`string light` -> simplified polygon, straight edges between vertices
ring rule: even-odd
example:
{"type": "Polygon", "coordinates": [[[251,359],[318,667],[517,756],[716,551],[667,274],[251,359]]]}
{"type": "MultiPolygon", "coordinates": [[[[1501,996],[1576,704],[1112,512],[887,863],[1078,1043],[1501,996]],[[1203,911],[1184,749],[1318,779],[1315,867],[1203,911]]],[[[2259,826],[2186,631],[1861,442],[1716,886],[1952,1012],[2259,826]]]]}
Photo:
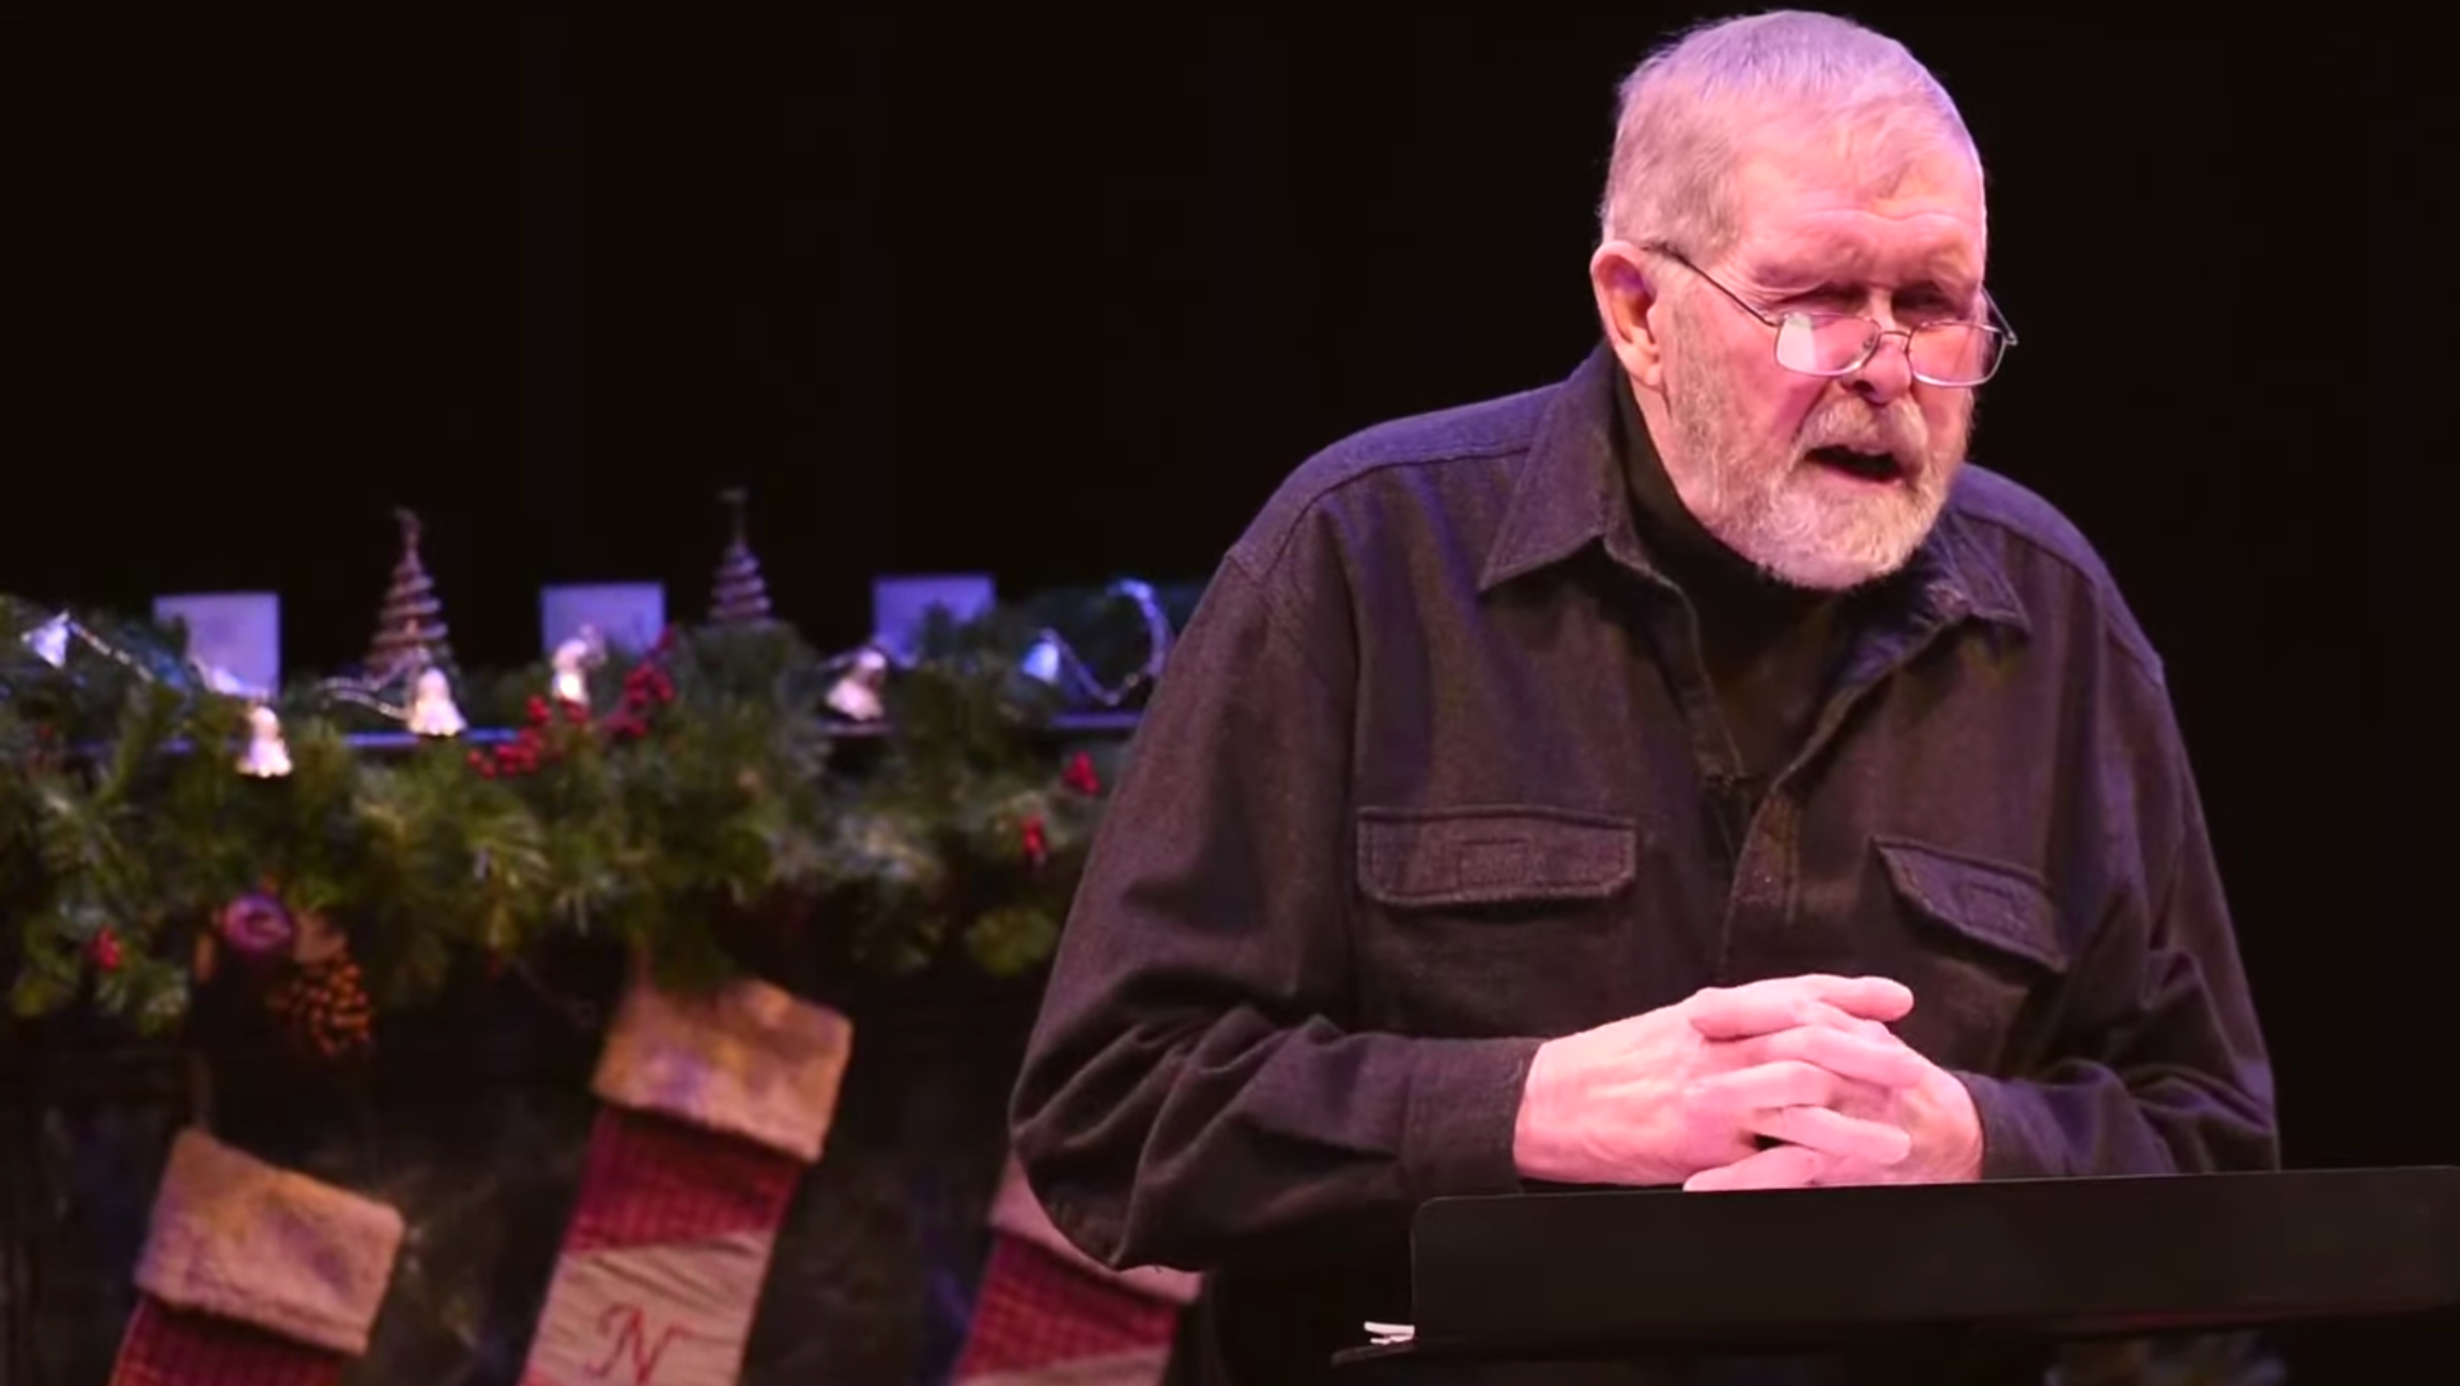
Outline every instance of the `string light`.
{"type": "Polygon", "coordinates": [[[844,670],[833,683],[826,696],[826,704],[833,710],[853,721],[876,722],[885,716],[883,692],[892,663],[888,654],[874,646],[865,646],[840,656],[828,666],[844,670]]]}
{"type": "Polygon", "coordinates": [[[249,710],[250,742],[236,762],[240,772],[253,778],[277,778],[289,775],[294,768],[278,716],[271,708],[258,703],[249,710]]]}
{"type": "MultiPolygon", "coordinates": [[[[1150,583],[1123,578],[1106,589],[1106,596],[1133,604],[1146,626],[1147,652],[1144,661],[1115,684],[1106,685],[1067,639],[1053,628],[1041,629],[1019,663],[1019,673],[1058,690],[1074,705],[1115,712],[1158,682],[1176,634],[1150,583]]],[[[390,661],[368,677],[330,677],[311,685],[316,699],[361,707],[424,737],[456,736],[467,728],[443,672],[415,654],[390,661]]],[[[835,676],[826,697],[827,707],[849,722],[876,723],[885,717],[884,687],[900,661],[876,645],[866,644],[825,661],[823,670],[835,676]]],[[[116,661],[146,682],[160,681],[142,662],[63,612],[21,637],[38,658],[55,668],[65,667],[72,640],[116,661]]],[[[585,670],[605,658],[595,631],[584,630],[556,652],[552,693],[562,700],[586,700],[585,670]]],[[[246,700],[270,719],[270,692],[243,684],[225,670],[191,660],[203,684],[214,693],[246,700]]],[[[287,764],[287,753],[252,753],[254,765],[287,764]]],[[[270,735],[279,742],[278,722],[270,735]]]]}
{"type": "MultiPolygon", "coordinates": [[[[292,763],[277,715],[268,703],[271,692],[245,684],[225,669],[190,658],[188,662],[208,691],[249,702],[250,740],[234,764],[241,773],[258,778],[275,778],[291,774],[292,763]]],[[[65,611],[27,632],[23,639],[38,659],[56,669],[65,669],[73,640],[123,666],[144,683],[160,686],[162,679],[132,654],[91,630],[65,611]]]]}
{"type": "Polygon", "coordinates": [[[410,731],[422,737],[447,738],[458,736],[467,726],[466,720],[452,698],[449,681],[442,670],[431,667],[422,671],[416,680],[414,700],[407,719],[410,731]]]}
{"type": "Polygon", "coordinates": [[[325,679],[313,686],[315,695],[321,700],[346,703],[372,711],[390,720],[406,723],[411,719],[409,706],[385,700],[383,693],[401,680],[398,671],[383,678],[372,680],[337,677],[325,679]]]}
{"type": "Polygon", "coordinates": [[[603,664],[606,658],[603,636],[594,625],[582,624],[574,635],[558,646],[551,656],[551,694],[558,702],[588,707],[589,701],[587,671],[603,664]]]}
{"type": "MultiPolygon", "coordinates": [[[[1175,635],[1153,587],[1139,580],[1122,578],[1107,589],[1106,595],[1135,605],[1148,632],[1145,661],[1114,685],[1105,685],[1064,636],[1049,627],[1040,630],[1017,666],[1022,675],[1057,689],[1074,705],[1115,712],[1159,680],[1175,635]]],[[[835,656],[823,665],[824,672],[836,675],[826,696],[827,705],[848,721],[875,724],[885,718],[884,688],[900,660],[877,645],[865,645],[835,656]]]]}
{"type": "MultiPolygon", "coordinates": [[[[116,662],[147,684],[160,684],[160,677],[144,662],[75,619],[69,612],[62,612],[24,634],[22,641],[41,661],[56,669],[65,669],[72,640],[116,662]]],[[[187,663],[210,692],[251,701],[269,701],[271,691],[244,683],[226,669],[191,658],[187,663]]]]}
{"type": "Polygon", "coordinates": [[[386,662],[367,677],[328,677],[313,685],[314,695],[321,700],[346,703],[369,710],[391,721],[402,723],[420,735],[454,735],[462,724],[461,714],[451,700],[449,679],[420,652],[412,650],[386,662]]]}
{"type": "Polygon", "coordinates": [[[1043,629],[1021,663],[1022,673],[1061,690],[1075,700],[1113,711],[1158,681],[1172,644],[1173,630],[1151,586],[1139,580],[1123,579],[1110,586],[1109,595],[1129,601],[1138,608],[1147,628],[1148,652],[1145,661],[1114,686],[1103,686],[1093,670],[1055,630],[1043,629]]]}

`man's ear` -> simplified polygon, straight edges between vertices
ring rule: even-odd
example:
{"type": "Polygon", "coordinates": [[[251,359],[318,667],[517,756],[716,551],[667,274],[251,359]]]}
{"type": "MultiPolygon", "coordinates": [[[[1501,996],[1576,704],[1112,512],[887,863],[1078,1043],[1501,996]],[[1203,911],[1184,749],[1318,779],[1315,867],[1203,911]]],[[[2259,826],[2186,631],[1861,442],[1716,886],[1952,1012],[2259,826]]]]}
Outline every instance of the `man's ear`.
{"type": "Polygon", "coordinates": [[[1663,354],[1659,328],[1663,320],[1655,311],[1659,305],[1655,272],[1637,247],[1626,241],[1608,240],[1594,253],[1589,268],[1593,292],[1606,340],[1633,381],[1642,388],[1660,389],[1663,375],[1663,354]]]}

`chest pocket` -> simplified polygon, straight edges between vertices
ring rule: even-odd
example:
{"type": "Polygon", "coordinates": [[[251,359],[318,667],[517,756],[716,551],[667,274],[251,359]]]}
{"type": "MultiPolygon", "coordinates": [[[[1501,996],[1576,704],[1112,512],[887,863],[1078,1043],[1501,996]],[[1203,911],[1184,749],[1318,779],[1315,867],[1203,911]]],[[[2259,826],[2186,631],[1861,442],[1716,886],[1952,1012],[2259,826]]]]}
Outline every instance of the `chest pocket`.
{"type": "Polygon", "coordinates": [[[1441,809],[1364,809],[1357,815],[1357,878],[1366,905],[1359,928],[1362,1001],[1371,1020],[1428,1033],[1475,1034],[1548,1032],[1591,1012],[1608,1015],[1632,962],[1629,941],[1630,896],[1639,861],[1639,825],[1628,818],[1547,807],[1496,806],[1441,809]]]}
{"type": "Polygon", "coordinates": [[[1916,1011],[1903,1028],[1928,1032],[1906,1036],[1941,1062],[1997,1070],[2008,1054],[2027,1002],[2066,976],[2071,962],[2053,897],[2038,877],[2022,867],[1958,853],[1913,840],[1881,838],[1875,842],[1891,890],[1913,938],[1921,976],[1904,978],[1916,993],[1916,1011]]]}
{"type": "Polygon", "coordinates": [[[1359,818],[1359,873],[1366,893],[1382,904],[1405,909],[1451,906],[1498,906],[1604,900],[1628,888],[1636,872],[1636,824],[1626,819],[1561,810],[1526,808],[1362,811],[1359,818]]]}

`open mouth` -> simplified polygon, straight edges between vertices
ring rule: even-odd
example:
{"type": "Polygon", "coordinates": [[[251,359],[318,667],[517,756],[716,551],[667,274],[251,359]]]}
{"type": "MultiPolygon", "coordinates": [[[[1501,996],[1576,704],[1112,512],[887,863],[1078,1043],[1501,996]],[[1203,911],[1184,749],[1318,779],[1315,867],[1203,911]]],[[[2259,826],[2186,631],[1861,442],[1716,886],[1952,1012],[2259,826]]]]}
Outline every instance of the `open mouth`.
{"type": "Polygon", "coordinates": [[[1811,462],[1868,482],[1891,482],[1902,479],[1903,470],[1899,461],[1891,452],[1866,450],[1848,445],[1831,445],[1810,450],[1806,455],[1811,462]]]}

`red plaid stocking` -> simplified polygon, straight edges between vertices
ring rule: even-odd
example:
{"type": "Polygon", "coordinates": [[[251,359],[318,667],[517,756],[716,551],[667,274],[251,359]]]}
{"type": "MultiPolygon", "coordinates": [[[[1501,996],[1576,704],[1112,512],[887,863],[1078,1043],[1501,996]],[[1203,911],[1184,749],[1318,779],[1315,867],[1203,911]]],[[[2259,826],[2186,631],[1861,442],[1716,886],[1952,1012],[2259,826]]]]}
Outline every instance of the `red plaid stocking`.
{"type": "Polygon", "coordinates": [[[845,1018],[762,984],[745,982],[703,1001],[684,1001],[636,984],[615,1023],[593,1089],[606,1104],[593,1132],[579,1195],[523,1378],[523,1386],[727,1386],[735,1381],[776,1234],[804,1171],[820,1154],[851,1039],[845,1018]]]}
{"type": "Polygon", "coordinates": [[[1011,1161],[992,1209],[993,1244],[966,1344],[951,1379],[962,1386],[1154,1386],[1164,1374],[1181,1311],[1194,1297],[1199,1282],[1185,1273],[1159,1270],[1113,1271],[1083,1254],[1059,1234],[1011,1161]]]}
{"type": "Polygon", "coordinates": [[[156,1201],[147,1244],[135,1279],[142,1294],[116,1358],[111,1386],[335,1386],[347,1362],[365,1351],[403,1233],[401,1218],[392,1208],[269,1166],[191,1129],[177,1137],[156,1201]]]}

